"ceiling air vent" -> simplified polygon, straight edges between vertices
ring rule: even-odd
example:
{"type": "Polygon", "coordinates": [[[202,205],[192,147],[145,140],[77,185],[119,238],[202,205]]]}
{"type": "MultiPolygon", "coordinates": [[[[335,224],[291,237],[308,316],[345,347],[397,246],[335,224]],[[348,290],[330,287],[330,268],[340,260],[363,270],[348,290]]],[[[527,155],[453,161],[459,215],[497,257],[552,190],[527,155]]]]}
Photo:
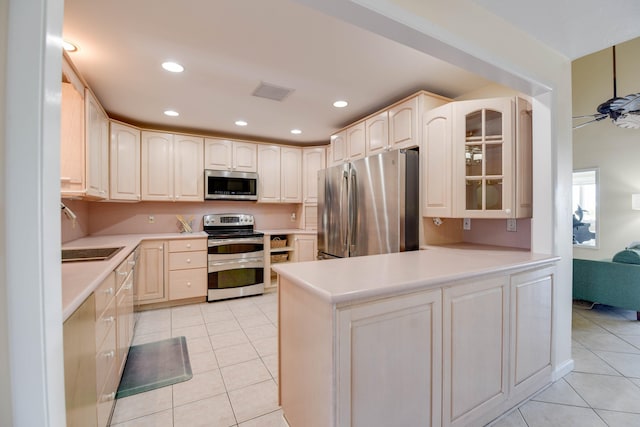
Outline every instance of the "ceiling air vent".
{"type": "Polygon", "coordinates": [[[254,96],[268,99],[276,101],[282,101],[290,94],[295,90],[291,89],[274,85],[266,82],[261,82],[259,86],[256,88],[252,94],[254,96]]]}

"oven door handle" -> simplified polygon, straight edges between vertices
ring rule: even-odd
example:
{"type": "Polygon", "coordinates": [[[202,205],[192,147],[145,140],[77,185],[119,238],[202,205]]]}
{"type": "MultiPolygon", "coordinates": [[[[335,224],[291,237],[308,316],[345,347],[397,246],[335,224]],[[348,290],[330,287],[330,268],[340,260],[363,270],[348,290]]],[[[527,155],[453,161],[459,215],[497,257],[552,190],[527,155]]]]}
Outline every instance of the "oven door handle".
{"type": "Polygon", "coordinates": [[[234,269],[251,268],[260,268],[264,267],[264,258],[250,258],[248,259],[243,259],[223,261],[210,261],[208,264],[208,272],[215,272],[234,269]]]}
{"type": "Polygon", "coordinates": [[[231,244],[254,244],[252,243],[259,244],[264,244],[264,237],[256,237],[254,238],[242,238],[220,239],[208,239],[208,247],[212,247],[231,244]]]}

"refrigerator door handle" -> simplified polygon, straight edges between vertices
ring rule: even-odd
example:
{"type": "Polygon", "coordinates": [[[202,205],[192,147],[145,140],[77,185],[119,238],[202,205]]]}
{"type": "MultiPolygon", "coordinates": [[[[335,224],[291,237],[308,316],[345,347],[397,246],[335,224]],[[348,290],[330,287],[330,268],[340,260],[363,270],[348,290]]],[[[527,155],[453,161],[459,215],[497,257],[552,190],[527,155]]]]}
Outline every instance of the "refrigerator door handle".
{"type": "Polygon", "coordinates": [[[350,175],[349,179],[350,197],[349,203],[350,207],[349,212],[349,223],[348,227],[349,231],[349,248],[350,256],[356,252],[356,235],[357,237],[356,223],[358,215],[357,179],[356,170],[355,168],[351,168],[349,173],[350,175]]]}
{"type": "Polygon", "coordinates": [[[343,170],[340,193],[341,218],[340,221],[340,240],[342,243],[342,251],[348,255],[349,246],[349,235],[348,220],[350,199],[349,184],[349,170],[343,170]]]}

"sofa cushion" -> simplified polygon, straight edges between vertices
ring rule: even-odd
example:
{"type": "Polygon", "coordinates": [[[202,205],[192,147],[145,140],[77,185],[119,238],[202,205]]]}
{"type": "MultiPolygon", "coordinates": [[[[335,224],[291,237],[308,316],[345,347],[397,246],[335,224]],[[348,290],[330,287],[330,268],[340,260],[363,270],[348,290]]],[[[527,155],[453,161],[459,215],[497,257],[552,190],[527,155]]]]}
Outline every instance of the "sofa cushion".
{"type": "Polygon", "coordinates": [[[640,250],[632,249],[626,249],[621,251],[614,255],[612,261],[614,262],[632,264],[640,264],[640,250]]]}

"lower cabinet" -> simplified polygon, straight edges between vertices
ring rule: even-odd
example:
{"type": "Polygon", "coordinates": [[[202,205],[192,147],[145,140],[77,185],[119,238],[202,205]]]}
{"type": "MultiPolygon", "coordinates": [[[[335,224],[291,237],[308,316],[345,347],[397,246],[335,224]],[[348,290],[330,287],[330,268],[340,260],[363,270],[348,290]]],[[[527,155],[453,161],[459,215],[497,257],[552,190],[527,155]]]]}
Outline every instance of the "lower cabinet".
{"type": "Polygon", "coordinates": [[[294,244],[293,261],[297,262],[312,261],[317,259],[317,235],[313,234],[302,234],[293,236],[294,244]]]}
{"type": "Polygon", "coordinates": [[[286,276],[280,278],[278,297],[280,322],[279,333],[280,364],[279,381],[280,402],[285,419],[291,427],[364,426],[483,426],[531,396],[551,382],[552,307],[555,266],[546,265],[445,283],[435,288],[419,290],[411,294],[391,295],[367,301],[334,302],[301,286],[286,276]]]}
{"type": "Polygon", "coordinates": [[[207,293],[207,240],[203,238],[201,239],[193,239],[175,240],[169,241],[169,300],[177,300],[200,297],[205,297],[207,293]]]}
{"type": "Polygon", "coordinates": [[[508,330],[509,288],[508,276],[497,277],[451,287],[444,290],[443,323],[443,426],[468,425],[481,414],[496,408],[506,400],[508,392],[508,330]]]}
{"type": "Polygon", "coordinates": [[[168,241],[143,241],[140,245],[139,265],[136,270],[136,274],[135,304],[138,305],[168,301],[168,294],[165,282],[168,253],[166,249],[168,241]]]}
{"type": "Polygon", "coordinates": [[[436,426],[440,424],[441,378],[442,360],[441,331],[441,290],[436,290],[363,304],[337,310],[338,345],[337,376],[346,380],[337,382],[337,424],[343,426],[436,426]],[[422,399],[400,399],[404,396],[423,396],[422,399]]]}
{"type": "Polygon", "coordinates": [[[266,234],[264,238],[265,240],[265,290],[275,290],[277,286],[277,277],[276,273],[271,271],[271,266],[278,263],[285,262],[295,262],[312,261],[317,259],[317,233],[292,233],[290,234],[266,234]]]}

